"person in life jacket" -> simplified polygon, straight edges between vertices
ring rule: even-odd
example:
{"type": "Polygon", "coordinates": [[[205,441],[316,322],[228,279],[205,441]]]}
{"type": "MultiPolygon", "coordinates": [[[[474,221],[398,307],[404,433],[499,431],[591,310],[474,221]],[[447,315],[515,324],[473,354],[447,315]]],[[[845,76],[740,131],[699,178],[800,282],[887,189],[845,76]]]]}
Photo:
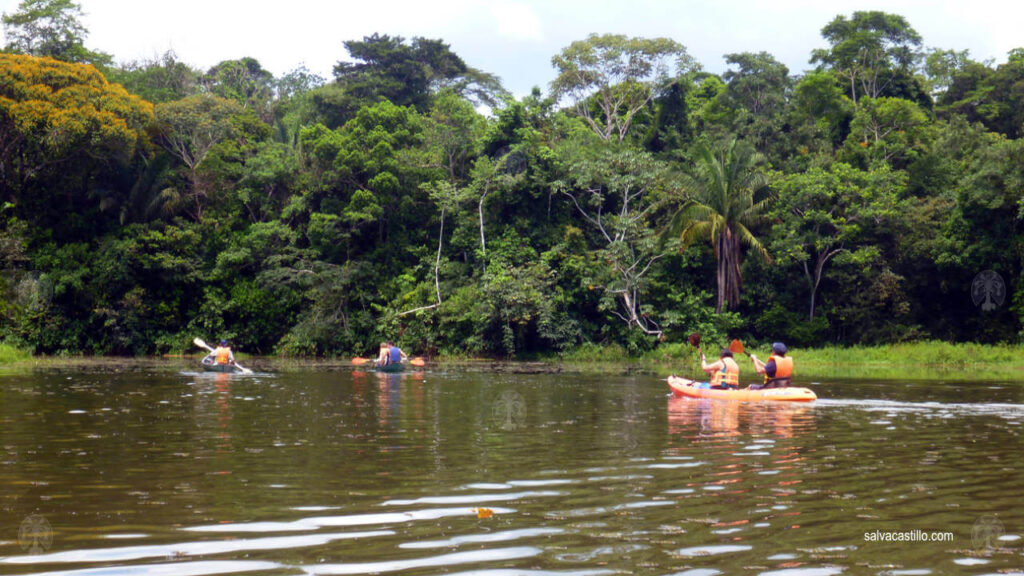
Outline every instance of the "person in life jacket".
{"type": "Polygon", "coordinates": [[[723,349],[721,352],[720,360],[711,364],[707,364],[703,353],[701,353],[701,368],[710,375],[710,382],[707,387],[712,388],[731,389],[735,389],[739,387],[739,367],[733,358],[733,353],[728,349],[723,349]]]}
{"type": "Polygon", "coordinates": [[[763,362],[753,354],[750,356],[756,372],[764,375],[764,383],[756,388],[778,388],[791,386],[794,363],[792,357],[786,356],[787,348],[781,341],[772,344],[772,353],[767,363],[763,362]]]}
{"type": "Polygon", "coordinates": [[[227,340],[222,339],[220,342],[218,347],[213,351],[214,359],[216,364],[234,364],[235,361],[227,340]]]}

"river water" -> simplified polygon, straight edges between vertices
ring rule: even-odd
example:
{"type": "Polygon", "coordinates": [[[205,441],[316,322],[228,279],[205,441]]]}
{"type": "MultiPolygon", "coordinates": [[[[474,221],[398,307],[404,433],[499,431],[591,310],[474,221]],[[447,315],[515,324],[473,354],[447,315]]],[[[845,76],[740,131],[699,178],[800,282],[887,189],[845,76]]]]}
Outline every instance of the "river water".
{"type": "Polygon", "coordinates": [[[0,374],[0,573],[73,575],[360,574],[588,575],[626,573],[666,575],[1024,574],[1024,383],[849,380],[815,382],[818,402],[799,406],[700,401],[670,397],[658,376],[490,373],[477,370],[421,371],[387,375],[321,367],[231,376],[198,373],[182,362],[139,364],[116,370],[109,365],[0,374]]]}

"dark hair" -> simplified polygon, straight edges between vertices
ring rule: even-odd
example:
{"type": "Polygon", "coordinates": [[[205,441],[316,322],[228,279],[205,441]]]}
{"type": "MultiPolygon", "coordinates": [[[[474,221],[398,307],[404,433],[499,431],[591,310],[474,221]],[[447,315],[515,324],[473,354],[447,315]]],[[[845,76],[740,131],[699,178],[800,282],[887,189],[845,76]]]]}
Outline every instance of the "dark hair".
{"type": "Polygon", "coordinates": [[[723,348],[720,357],[728,357],[732,358],[734,356],[733,355],[732,351],[727,348],[723,348]]]}

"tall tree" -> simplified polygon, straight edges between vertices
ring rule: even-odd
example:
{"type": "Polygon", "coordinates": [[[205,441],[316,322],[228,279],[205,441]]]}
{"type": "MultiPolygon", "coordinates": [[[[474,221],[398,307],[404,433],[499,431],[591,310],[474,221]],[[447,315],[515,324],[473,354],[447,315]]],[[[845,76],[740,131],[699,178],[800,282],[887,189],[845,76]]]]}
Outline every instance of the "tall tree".
{"type": "Polygon", "coordinates": [[[664,333],[642,302],[652,266],[666,255],[658,244],[652,221],[657,210],[663,203],[669,187],[665,167],[648,153],[636,151],[627,146],[610,146],[602,144],[594,148],[570,148],[566,164],[570,177],[567,182],[557,182],[556,186],[571,202],[593,233],[598,245],[597,255],[609,265],[607,270],[595,271],[596,280],[610,298],[602,307],[632,328],[637,328],[645,334],[659,336],[664,333]]]}
{"type": "Polygon", "coordinates": [[[556,99],[569,98],[578,114],[602,140],[620,142],[625,139],[634,118],[658,93],[675,83],[680,74],[696,69],[697,65],[688,55],[684,46],[668,38],[645,39],[611,34],[600,35],[592,34],[585,40],[573,42],[558,55],[551,59],[559,74],[552,83],[552,91],[556,99]]]}
{"type": "Polygon", "coordinates": [[[159,144],[184,165],[187,177],[187,190],[168,190],[168,198],[178,200],[188,200],[189,211],[195,220],[201,219],[209,191],[208,187],[201,177],[200,167],[217,144],[237,133],[237,127],[233,119],[244,111],[238,102],[207,94],[203,94],[156,106],[155,113],[160,125],[159,144]]]}
{"type": "Polygon", "coordinates": [[[240,59],[222,61],[208,70],[201,80],[208,92],[221,97],[239,102],[243,108],[250,109],[262,120],[269,123],[273,119],[274,78],[272,74],[264,69],[255,58],[246,57],[240,59]]]}
{"type": "Polygon", "coordinates": [[[918,48],[921,44],[921,37],[903,17],[879,11],[856,11],[850,18],[838,16],[822,29],[822,37],[830,43],[830,48],[813,50],[811,63],[819,63],[832,70],[848,84],[850,98],[856,104],[862,96],[877,98],[893,83],[895,77],[911,75],[913,69],[920,58],[918,48]]]}
{"type": "Polygon", "coordinates": [[[771,137],[780,130],[791,82],[788,68],[766,52],[730,54],[726,55],[726,63],[737,67],[723,73],[723,78],[727,83],[726,95],[732,105],[747,112],[741,116],[742,124],[736,127],[742,137],[749,134],[748,138],[754,141],[758,149],[764,151],[771,137]]]}
{"type": "Polygon", "coordinates": [[[870,172],[858,170],[846,164],[836,163],[827,169],[813,168],[805,173],[782,175],[771,185],[778,195],[770,212],[773,225],[770,245],[779,265],[796,264],[802,269],[809,288],[808,319],[815,319],[818,295],[828,263],[840,253],[858,250],[865,241],[871,239],[866,229],[887,223],[897,211],[898,195],[903,188],[903,176],[885,166],[870,172]]]}
{"type": "Polygon", "coordinates": [[[473,107],[469,102],[449,90],[444,90],[436,99],[430,110],[429,116],[430,122],[426,125],[425,143],[434,158],[434,163],[446,171],[449,182],[458,185],[467,179],[471,164],[479,146],[479,142],[485,127],[485,120],[473,107]]]}
{"type": "Polygon", "coordinates": [[[936,99],[946,92],[953,82],[953,77],[975,62],[970,58],[969,50],[958,51],[952,50],[942,50],[933,48],[928,51],[924,59],[923,70],[926,77],[931,95],[936,99]]]}
{"type": "Polygon", "coordinates": [[[898,168],[903,168],[916,152],[920,152],[931,140],[932,125],[927,115],[915,103],[899,98],[863,98],[851,122],[849,135],[846,144],[848,150],[866,152],[870,158],[889,163],[898,168]]]}
{"type": "Polygon", "coordinates": [[[699,162],[688,183],[687,199],[672,217],[669,230],[680,235],[683,242],[688,244],[698,240],[707,240],[712,244],[717,265],[716,280],[718,289],[716,312],[722,312],[727,305],[734,309],[739,305],[742,281],[741,272],[742,250],[743,244],[767,260],[771,260],[764,245],[753,233],[752,228],[767,222],[768,184],[766,176],[759,166],[765,158],[746,144],[733,140],[715,152],[704,144],[698,147],[699,162]]]}
{"type": "Polygon", "coordinates": [[[726,62],[737,68],[727,70],[722,77],[728,84],[727,93],[730,99],[754,115],[779,113],[784,106],[790,81],[788,68],[767,52],[753,53],[746,52],[725,55],[726,62]]]}
{"type": "Polygon", "coordinates": [[[61,189],[69,194],[82,187],[60,187],[47,178],[88,180],[91,171],[115,166],[130,159],[135,151],[147,143],[147,130],[153,120],[153,106],[130,94],[119,85],[111,84],[92,66],[21,55],[0,54],[0,196],[16,203],[29,200],[49,204],[47,197],[61,189]],[[67,168],[75,162],[76,170],[67,168]]]}
{"type": "Polygon", "coordinates": [[[481,72],[470,67],[441,40],[414,37],[408,44],[402,36],[392,36],[375,34],[362,39],[345,41],[344,45],[353,61],[339,61],[334,68],[335,81],[350,98],[354,98],[361,105],[372,104],[384,98],[399,106],[412,106],[422,113],[427,111],[433,94],[446,87],[452,87],[458,94],[475,96],[485,104],[497,104],[496,97],[504,93],[496,77],[481,72]]]}
{"type": "Polygon", "coordinates": [[[72,0],[22,0],[15,12],[3,15],[2,20],[8,43],[6,47],[8,51],[36,56],[43,56],[65,61],[93,63],[99,65],[107,64],[112,60],[109,55],[88,50],[84,45],[84,40],[88,33],[81,21],[83,14],[80,5],[72,0]]]}
{"type": "Polygon", "coordinates": [[[1024,132],[1024,48],[1016,48],[1009,52],[1007,62],[1000,65],[981,84],[979,92],[975,94],[977,111],[990,130],[1004,134],[1009,138],[1019,138],[1024,132]]]}

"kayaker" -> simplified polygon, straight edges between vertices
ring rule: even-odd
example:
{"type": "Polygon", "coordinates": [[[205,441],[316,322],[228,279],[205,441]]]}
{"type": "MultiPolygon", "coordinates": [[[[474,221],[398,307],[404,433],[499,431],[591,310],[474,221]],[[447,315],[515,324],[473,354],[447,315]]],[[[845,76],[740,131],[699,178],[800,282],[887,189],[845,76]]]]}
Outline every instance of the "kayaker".
{"type": "Polygon", "coordinates": [[[388,342],[381,341],[379,348],[379,353],[377,358],[374,362],[375,365],[380,366],[385,366],[390,363],[390,355],[388,342]]]}
{"type": "Polygon", "coordinates": [[[403,351],[391,341],[387,342],[388,350],[388,364],[395,364],[400,363],[408,358],[407,354],[403,351]]]}
{"type": "Polygon", "coordinates": [[[739,367],[733,358],[733,354],[729,349],[725,348],[721,352],[720,360],[712,364],[707,364],[703,353],[701,353],[701,368],[710,375],[710,382],[706,386],[710,388],[735,389],[739,388],[739,367]]]}
{"type": "Polygon", "coordinates": [[[219,345],[213,352],[215,364],[234,364],[235,361],[227,340],[223,339],[219,341],[219,345]]]}
{"type": "Polygon", "coordinates": [[[791,386],[794,363],[792,357],[786,356],[787,348],[783,342],[775,342],[772,346],[772,353],[767,363],[763,362],[753,354],[750,356],[756,372],[764,375],[764,384],[752,388],[758,389],[769,388],[781,388],[791,386]]]}

